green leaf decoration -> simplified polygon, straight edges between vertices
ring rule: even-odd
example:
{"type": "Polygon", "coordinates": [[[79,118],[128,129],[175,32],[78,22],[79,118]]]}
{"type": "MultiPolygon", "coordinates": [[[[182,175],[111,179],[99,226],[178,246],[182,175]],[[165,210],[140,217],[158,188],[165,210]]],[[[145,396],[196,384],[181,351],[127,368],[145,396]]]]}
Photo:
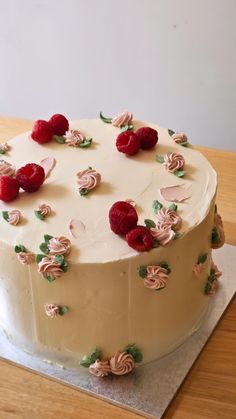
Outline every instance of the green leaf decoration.
{"type": "Polygon", "coordinates": [[[44,277],[47,281],[51,283],[52,282],[54,281],[54,277],[53,279],[51,276],[46,273],[45,272],[44,277]]]}
{"type": "Polygon", "coordinates": [[[95,351],[94,351],[90,354],[83,356],[80,362],[80,366],[81,365],[87,368],[99,358],[101,357],[101,353],[102,354],[100,349],[96,348],[95,351]]]}
{"type": "Polygon", "coordinates": [[[151,228],[155,228],[156,226],[155,222],[154,221],[149,219],[145,219],[144,222],[146,226],[146,227],[150,229],[151,228]]]}
{"type": "Polygon", "coordinates": [[[69,308],[66,306],[60,306],[59,309],[59,315],[61,315],[61,316],[65,314],[69,311],[69,308]]]}
{"type": "Polygon", "coordinates": [[[147,275],[147,270],[146,266],[142,265],[138,268],[139,277],[140,276],[141,278],[145,278],[147,275]]]}
{"type": "Polygon", "coordinates": [[[169,208],[170,209],[176,212],[177,212],[178,206],[174,203],[170,205],[169,208]]]}
{"type": "Polygon", "coordinates": [[[84,367],[88,368],[91,364],[92,363],[89,356],[85,355],[84,355],[80,361],[80,365],[84,367]]]}
{"type": "Polygon", "coordinates": [[[182,233],[181,233],[177,231],[176,233],[175,231],[175,235],[174,240],[180,239],[182,237],[182,233]]]}
{"type": "Polygon", "coordinates": [[[100,115],[100,119],[105,123],[107,123],[111,124],[112,122],[112,118],[110,118],[103,116],[102,112],[100,112],[99,117],[100,115]]]}
{"type": "Polygon", "coordinates": [[[160,245],[157,239],[154,239],[153,244],[153,248],[156,248],[160,246],[160,245]]]}
{"type": "Polygon", "coordinates": [[[214,244],[218,244],[220,242],[220,238],[217,230],[216,227],[213,227],[212,232],[211,242],[214,244]]]}
{"type": "Polygon", "coordinates": [[[167,262],[162,262],[158,264],[160,265],[158,266],[160,266],[168,271],[168,275],[171,271],[171,269],[167,262]]]}
{"type": "Polygon", "coordinates": [[[152,209],[154,213],[155,214],[159,213],[158,212],[163,206],[158,200],[154,200],[152,204],[152,209]]]}
{"type": "Polygon", "coordinates": [[[36,217],[41,220],[44,221],[45,219],[45,217],[43,216],[39,210],[35,210],[34,212],[36,217]]]}
{"type": "Polygon", "coordinates": [[[86,139],[81,143],[79,145],[80,148],[86,148],[90,146],[93,140],[93,138],[88,138],[90,139],[86,139]]]}
{"type": "Polygon", "coordinates": [[[202,263],[202,264],[206,262],[207,258],[207,255],[209,254],[205,253],[203,254],[198,257],[198,261],[197,262],[198,264],[202,263]]]}
{"type": "Polygon", "coordinates": [[[184,147],[188,147],[189,143],[187,140],[186,142],[183,142],[179,144],[184,147]]]}
{"type": "Polygon", "coordinates": [[[16,253],[25,252],[26,250],[26,248],[22,245],[16,245],[14,249],[16,253]]]}
{"type": "Polygon", "coordinates": [[[64,144],[65,142],[65,137],[63,136],[54,135],[53,137],[55,140],[56,141],[61,144],[64,144]]]}
{"type": "Polygon", "coordinates": [[[174,133],[175,135],[175,131],[171,130],[172,129],[168,129],[168,133],[171,137],[174,133]]]}
{"type": "Polygon", "coordinates": [[[41,262],[41,260],[46,256],[43,254],[37,254],[36,257],[36,263],[39,264],[37,263],[41,262]]]}
{"type": "Polygon", "coordinates": [[[50,235],[45,234],[47,235],[44,235],[44,239],[45,243],[47,243],[48,245],[49,241],[54,237],[50,235]]]}
{"type": "Polygon", "coordinates": [[[186,171],[178,170],[173,173],[178,177],[184,177],[186,173],[186,171]]]}
{"type": "Polygon", "coordinates": [[[90,358],[93,364],[93,362],[94,362],[99,358],[100,358],[102,353],[100,349],[96,348],[94,352],[91,353],[90,358]]]}
{"type": "Polygon", "coordinates": [[[121,132],[124,132],[129,130],[133,130],[134,126],[132,124],[128,124],[123,126],[122,125],[121,132]]]}
{"type": "Polygon", "coordinates": [[[2,211],[2,215],[5,220],[8,221],[8,211],[2,211]]]}
{"type": "Polygon", "coordinates": [[[212,283],[216,280],[214,276],[209,276],[206,283],[204,291],[205,294],[208,295],[210,294],[212,286],[212,283]]]}
{"type": "Polygon", "coordinates": [[[140,350],[133,344],[129,344],[131,345],[127,345],[124,349],[124,351],[131,355],[136,363],[142,362],[143,356],[140,350]]]}
{"type": "Polygon", "coordinates": [[[88,194],[89,192],[90,191],[86,188],[82,188],[79,192],[81,196],[84,196],[88,194]]]}
{"type": "Polygon", "coordinates": [[[49,253],[48,244],[49,243],[44,242],[40,244],[39,248],[43,253],[47,254],[49,253]]]}
{"type": "Polygon", "coordinates": [[[160,163],[163,163],[164,161],[164,157],[161,155],[156,155],[156,161],[160,163]]]}
{"type": "Polygon", "coordinates": [[[6,152],[7,151],[3,150],[0,146],[0,154],[5,154],[6,152]]]}
{"type": "Polygon", "coordinates": [[[53,258],[54,261],[60,265],[64,265],[63,264],[65,261],[65,259],[63,255],[55,255],[53,258]]]}
{"type": "Polygon", "coordinates": [[[61,266],[61,267],[63,271],[63,272],[67,272],[69,265],[67,261],[64,261],[62,265],[61,266]]]}

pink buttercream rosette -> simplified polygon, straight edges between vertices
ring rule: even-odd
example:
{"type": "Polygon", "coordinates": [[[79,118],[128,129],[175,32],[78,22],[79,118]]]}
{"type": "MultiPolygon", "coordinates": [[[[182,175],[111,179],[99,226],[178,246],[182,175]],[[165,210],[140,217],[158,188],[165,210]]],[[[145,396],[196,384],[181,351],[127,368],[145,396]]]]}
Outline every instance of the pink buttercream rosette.
{"type": "Polygon", "coordinates": [[[78,130],[72,129],[65,133],[65,141],[68,146],[79,147],[79,146],[85,139],[85,138],[78,130]]]}
{"type": "Polygon", "coordinates": [[[225,242],[225,236],[223,224],[221,216],[216,212],[214,216],[214,226],[217,232],[219,240],[217,243],[212,243],[212,247],[213,249],[217,249],[223,246],[225,242]]]}
{"type": "Polygon", "coordinates": [[[89,372],[93,375],[97,376],[98,377],[103,377],[108,375],[111,371],[110,364],[109,366],[109,361],[103,361],[99,359],[96,360],[96,361],[89,366],[89,372]]]}
{"type": "Polygon", "coordinates": [[[188,138],[186,134],[182,132],[177,132],[172,135],[172,139],[173,139],[175,143],[180,144],[186,143],[188,142],[188,138]]]}
{"type": "Polygon", "coordinates": [[[171,226],[171,227],[173,230],[177,230],[181,227],[182,221],[181,217],[173,210],[169,208],[165,209],[166,208],[161,208],[158,212],[156,216],[157,224],[160,224],[162,227],[166,225],[171,226]]]}
{"type": "Polygon", "coordinates": [[[133,370],[134,368],[135,362],[132,356],[126,352],[121,352],[117,351],[115,355],[110,358],[110,368],[112,373],[116,375],[123,375],[127,374],[133,370]]]}
{"type": "Polygon", "coordinates": [[[161,246],[166,246],[172,242],[174,240],[175,236],[175,232],[172,230],[171,225],[172,224],[164,223],[158,223],[155,228],[151,228],[150,230],[152,235],[158,242],[161,246]]]}
{"type": "Polygon", "coordinates": [[[52,255],[68,255],[70,252],[71,248],[71,244],[70,240],[63,236],[58,236],[60,237],[54,237],[49,240],[48,244],[49,254],[52,255]]]}
{"type": "Polygon", "coordinates": [[[185,161],[183,156],[177,153],[169,153],[164,156],[164,161],[163,163],[166,169],[167,170],[172,173],[174,173],[179,170],[183,168],[185,164],[185,161]]]}
{"type": "Polygon", "coordinates": [[[113,126],[121,128],[119,127],[121,127],[129,124],[132,120],[133,116],[131,112],[125,110],[125,111],[120,112],[118,115],[112,118],[112,122],[111,120],[113,126]]]}
{"type": "Polygon", "coordinates": [[[35,258],[35,255],[29,252],[19,252],[18,254],[17,252],[17,257],[20,263],[24,265],[28,265],[34,262],[35,258]]]}
{"type": "Polygon", "coordinates": [[[99,184],[101,180],[101,176],[96,170],[92,169],[89,168],[89,169],[84,170],[77,173],[77,185],[80,192],[83,189],[89,191],[92,189],[93,189],[99,184]]]}
{"type": "Polygon", "coordinates": [[[38,264],[38,272],[42,274],[43,276],[47,275],[48,276],[53,280],[54,280],[60,277],[63,273],[63,271],[59,263],[58,263],[52,258],[47,257],[45,256],[38,264]]]}
{"type": "Polygon", "coordinates": [[[9,163],[4,160],[0,160],[0,176],[13,176],[15,175],[16,167],[9,163]]]}
{"type": "Polygon", "coordinates": [[[38,208],[39,211],[42,216],[45,217],[49,216],[51,213],[51,207],[49,205],[45,204],[40,204],[38,208]]]}
{"type": "Polygon", "coordinates": [[[144,285],[148,288],[156,290],[166,287],[168,278],[168,270],[160,266],[156,266],[150,265],[151,266],[147,266],[147,275],[144,280],[144,285]]]}
{"type": "Polygon", "coordinates": [[[16,225],[20,222],[21,218],[21,212],[18,210],[10,210],[9,212],[8,210],[8,215],[7,222],[10,224],[15,226],[16,225]]]}
{"type": "Polygon", "coordinates": [[[60,311],[60,307],[58,305],[54,304],[46,304],[45,307],[45,312],[48,317],[54,318],[58,316],[60,311]]]}

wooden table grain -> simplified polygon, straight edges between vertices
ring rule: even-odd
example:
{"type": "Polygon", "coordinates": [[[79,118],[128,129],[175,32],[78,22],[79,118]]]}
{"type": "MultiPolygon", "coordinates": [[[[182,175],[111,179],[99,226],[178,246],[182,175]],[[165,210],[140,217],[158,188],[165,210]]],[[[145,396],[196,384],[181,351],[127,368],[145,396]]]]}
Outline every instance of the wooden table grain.
{"type": "MultiPolygon", "coordinates": [[[[221,321],[185,380],[164,416],[165,419],[236,419],[236,299],[234,299],[228,308],[221,321]]],[[[17,366],[12,365],[6,361],[0,360],[0,419],[50,419],[54,418],[61,419],[89,419],[93,418],[104,419],[139,419],[138,415],[97,399],[82,392],[68,387],[17,366]]],[[[217,150],[202,147],[198,147],[211,163],[218,173],[219,182],[217,203],[219,211],[224,221],[227,242],[236,246],[236,153],[217,150]]],[[[3,117],[0,120],[0,141],[6,141],[20,133],[31,129],[32,121],[3,117]]]]}

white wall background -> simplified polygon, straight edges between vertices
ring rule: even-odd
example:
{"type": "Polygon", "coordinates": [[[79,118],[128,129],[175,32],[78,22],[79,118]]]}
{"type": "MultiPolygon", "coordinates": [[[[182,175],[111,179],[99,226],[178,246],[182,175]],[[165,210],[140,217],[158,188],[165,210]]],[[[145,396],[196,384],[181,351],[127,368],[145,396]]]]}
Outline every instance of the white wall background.
{"type": "Polygon", "coordinates": [[[221,148],[235,150],[236,102],[236,0],[0,0],[0,114],[35,119],[44,119],[57,112],[63,113],[70,118],[96,117],[101,109],[106,115],[111,115],[124,108],[131,110],[137,119],[146,119],[177,130],[185,130],[192,143],[221,148]]]}

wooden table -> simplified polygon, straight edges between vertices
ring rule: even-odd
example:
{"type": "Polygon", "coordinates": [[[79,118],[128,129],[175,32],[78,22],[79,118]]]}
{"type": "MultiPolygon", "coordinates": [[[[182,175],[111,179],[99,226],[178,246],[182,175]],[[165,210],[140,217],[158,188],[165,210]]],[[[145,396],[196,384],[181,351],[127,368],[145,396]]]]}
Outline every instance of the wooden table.
{"type": "MultiPolygon", "coordinates": [[[[217,328],[193,367],[165,415],[165,419],[223,419],[236,419],[236,299],[234,299],[217,328]]],[[[13,419],[17,418],[26,419],[89,419],[93,418],[106,419],[138,419],[140,416],[109,404],[87,395],[81,392],[10,364],[6,361],[0,361],[0,419],[13,419]]],[[[218,197],[217,201],[219,211],[224,221],[227,243],[236,245],[236,153],[198,147],[209,160],[218,173],[219,179],[218,197]]],[[[31,129],[33,122],[9,118],[0,118],[0,141],[6,141],[18,133],[31,129]]]]}

